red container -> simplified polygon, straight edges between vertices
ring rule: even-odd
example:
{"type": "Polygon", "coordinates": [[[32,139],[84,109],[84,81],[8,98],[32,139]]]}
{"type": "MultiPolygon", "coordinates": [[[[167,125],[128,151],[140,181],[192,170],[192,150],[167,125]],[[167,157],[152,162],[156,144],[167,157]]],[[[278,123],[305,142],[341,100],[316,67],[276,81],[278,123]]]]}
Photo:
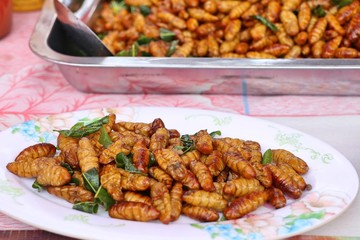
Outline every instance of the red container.
{"type": "Polygon", "coordinates": [[[9,33],[11,28],[12,22],[12,4],[11,0],[0,0],[0,38],[4,37],[5,35],[9,33]]]}

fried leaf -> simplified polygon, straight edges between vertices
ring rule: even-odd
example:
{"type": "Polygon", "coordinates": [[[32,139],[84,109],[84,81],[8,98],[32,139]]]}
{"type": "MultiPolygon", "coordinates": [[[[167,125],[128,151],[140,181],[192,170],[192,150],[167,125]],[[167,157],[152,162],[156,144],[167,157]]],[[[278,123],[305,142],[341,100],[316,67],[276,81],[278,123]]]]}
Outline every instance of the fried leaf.
{"type": "Polygon", "coordinates": [[[278,31],[278,29],[275,25],[265,18],[259,15],[254,15],[253,18],[259,21],[271,30],[271,31],[276,32],[278,31]]]}
{"type": "Polygon", "coordinates": [[[127,8],[126,7],[126,5],[124,1],[111,1],[110,3],[110,7],[113,11],[113,12],[115,15],[119,13],[121,9],[127,8]]]}
{"type": "Polygon", "coordinates": [[[65,162],[61,162],[61,164],[60,165],[68,170],[68,171],[72,176],[74,172],[74,171],[69,164],[65,162]]]}
{"type": "Polygon", "coordinates": [[[145,36],[146,35],[140,35],[140,36],[137,41],[138,44],[141,45],[145,45],[150,43],[153,39],[145,36]]]}
{"type": "Polygon", "coordinates": [[[321,5],[317,5],[316,7],[311,10],[313,15],[317,17],[323,17],[327,14],[326,13],[322,6],[321,5]]]}
{"type": "Polygon", "coordinates": [[[94,193],[96,193],[100,186],[100,183],[99,176],[98,172],[96,168],[93,168],[87,171],[88,172],[83,173],[84,183],[86,189],[94,193]]]}
{"type": "Polygon", "coordinates": [[[150,153],[150,157],[148,166],[149,168],[155,165],[156,161],[156,160],[153,153],[150,153]]]}
{"type": "Polygon", "coordinates": [[[36,181],[34,181],[33,185],[32,183],[32,188],[37,189],[38,192],[40,192],[45,188],[36,181]]]}
{"type": "Polygon", "coordinates": [[[169,30],[164,28],[160,28],[160,39],[162,39],[164,41],[169,42],[173,41],[176,35],[175,34],[175,33],[169,30]]]}
{"type": "Polygon", "coordinates": [[[109,148],[107,147],[109,146],[113,143],[111,139],[104,126],[102,126],[100,130],[101,132],[100,131],[99,143],[105,147],[105,148],[109,148]]]}
{"type": "Polygon", "coordinates": [[[331,0],[332,4],[335,5],[336,5],[340,8],[344,7],[345,6],[349,5],[354,1],[352,0],[331,0]]]}
{"type": "Polygon", "coordinates": [[[166,54],[167,57],[171,56],[175,51],[179,41],[178,40],[174,40],[172,41],[171,42],[169,48],[166,54]]]}
{"type": "Polygon", "coordinates": [[[262,162],[260,163],[264,164],[268,164],[272,163],[272,151],[271,149],[267,149],[264,153],[263,155],[262,162]]]}
{"type": "Polygon", "coordinates": [[[176,146],[175,148],[180,150],[184,153],[183,154],[187,152],[191,151],[195,149],[195,144],[193,140],[191,138],[189,134],[184,134],[186,135],[182,135],[180,139],[183,144],[182,146],[176,146]]]}
{"type": "Polygon", "coordinates": [[[214,131],[208,134],[213,138],[217,136],[221,136],[221,132],[219,129],[218,131],[214,131]]]}
{"type": "Polygon", "coordinates": [[[94,214],[97,213],[99,205],[98,203],[92,202],[78,202],[80,203],[75,203],[72,208],[76,210],[82,211],[85,212],[94,214]]]}
{"type": "Polygon", "coordinates": [[[110,195],[107,191],[106,189],[101,186],[100,186],[98,190],[95,195],[94,200],[95,202],[100,204],[104,206],[107,211],[108,211],[110,207],[114,204],[115,204],[115,201],[110,195]]]}
{"type": "Polygon", "coordinates": [[[104,116],[106,117],[101,118],[90,123],[86,125],[85,126],[83,122],[80,122],[76,123],[72,128],[71,126],[70,130],[53,130],[57,132],[67,137],[81,138],[82,137],[86,136],[95,132],[99,130],[103,125],[103,124],[107,124],[109,121],[109,120],[108,116],[104,116]]]}
{"type": "Polygon", "coordinates": [[[144,5],[140,5],[139,7],[140,13],[144,16],[148,16],[151,12],[151,10],[149,6],[144,5]]]}
{"type": "Polygon", "coordinates": [[[123,153],[118,153],[115,158],[116,166],[125,170],[132,173],[137,173],[142,174],[144,173],[139,170],[133,165],[131,156],[129,157],[123,153]]]}

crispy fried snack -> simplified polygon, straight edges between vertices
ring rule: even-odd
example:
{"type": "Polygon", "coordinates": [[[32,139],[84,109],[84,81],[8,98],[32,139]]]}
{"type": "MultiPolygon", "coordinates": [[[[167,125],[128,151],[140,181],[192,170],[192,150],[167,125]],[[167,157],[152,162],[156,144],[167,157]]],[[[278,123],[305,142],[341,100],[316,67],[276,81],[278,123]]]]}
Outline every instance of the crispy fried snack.
{"type": "Polygon", "coordinates": [[[127,130],[133,132],[137,134],[140,134],[144,136],[150,136],[149,131],[150,133],[151,125],[147,123],[135,122],[127,122],[121,121],[116,123],[115,123],[113,127],[113,130],[120,132],[127,130]]]}
{"type": "Polygon", "coordinates": [[[172,210],[171,199],[169,191],[167,187],[162,183],[158,182],[158,183],[153,184],[150,189],[150,194],[152,201],[153,206],[160,212],[160,216],[159,219],[162,223],[167,224],[171,222],[172,216],[171,218],[172,210]]]}
{"type": "Polygon", "coordinates": [[[95,168],[98,172],[99,170],[99,160],[93,146],[88,138],[84,137],[80,139],[79,143],[79,147],[77,153],[80,167],[82,172],[84,173],[91,169],[95,168]]]}
{"type": "Polygon", "coordinates": [[[219,214],[216,210],[204,207],[198,206],[194,206],[189,204],[185,204],[182,208],[182,213],[191,218],[202,222],[208,222],[217,221],[219,218],[219,214]]]}
{"type": "Polygon", "coordinates": [[[151,182],[149,177],[143,175],[130,173],[120,168],[118,168],[118,171],[120,171],[122,176],[121,179],[121,185],[122,189],[126,190],[135,191],[144,191],[150,188],[151,182]]]}
{"type": "Polygon", "coordinates": [[[305,190],[307,186],[307,184],[304,178],[299,174],[289,165],[285,163],[281,163],[283,164],[278,164],[278,166],[281,170],[285,172],[290,176],[292,177],[294,181],[297,185],[300,190],[305,190]]]}
{"type": "Polygon", "coordinates": [[[144,222],[148,222],[149,221],[158,219],[160,215],[160,212],[153,207],[144,203],[140,202],[133,202],[123,201],[113,205],[109,210],[109,216],[113,218],[123,219],[128,220],[132,220],[144,222]]]}
{"type": "Polygon", "coordinates": [[[181,183],[175,183],[171,190],[170,189],[171,205],[171,221],[176,221],[180,216],[181,215],[182,203],[183,187],[181,183]]]}
{"type": "Polygon", "coordinates": [[[106,164],[110,163],[115,160],[116,155],[119,153],[123,153],[126,155],[128,155],[130,153],[131,149],[131,147],[125,143],[124,138],[119,138],[116,142],[112,143],[108,148],[101,152],[101,154],[99,158],[99,162],[102,164],[106,164]]]}
{"type": "Polygon", "coordinates": [[[245,215],[253,211],[264,204],[267,200],[269,196],[269,195],[268,191],[260,191],[256,192],[251,193],[236,199],[230,203],[230,205],[224,209],[223,213],[226,218],[228,220],[240,218],[245,215]]]}
{"type": "Polygon", "coordinates": [[[20,152],[15,159],[15,161],[27,160],[28,159],[33,159],[41,157],[52,157],[54,156],[56,152],[56,148],[54,145],[47,143],[41,143],[37,144],[27,147],[20,152]]]}
{"type": "Polygon", "coordinates": [[[182,184],[189,189],[195,190],[200,189],[200,184],[198,180],[193,172],[187,169],[186,170],[186,174],[184,178],[181,181],[182,184]]]}
{"type": "Polygon", "coordinates": [[[158,149],[153,152],[153,153],[156,160],[160,167],[165,171],[174,179],[177,181],[180,181],[186,177],[187,171],[186,167],[183,165],[180,157],[177,153],[170,149],[158,149]]]}
{"type": "Polygon", "coordinates": [[[277,209],[280,208],[284,207],[286,204],[286,199],[284,194],[280,189],[273,187],[272,187],[267,191],[269,191],[269,195],[268,202],[269,203],[277,209]]]}
{"type": "Polygon", "coordinates": [[[203,155],[200,157],[200,161],[202,161],[208,168],[212,176],[217,176],[221,173],[220,172],[224,170],[225,166],[225,164],[222,159],[222,155],[220,151],[214,150],[211,154],[207,155],[203,155]]]}
{"type": "Polygon", "coordinates": [[[136,142],[131,151],[133,158],[132,156],[133,163],[136,168],[144,173],[146,173],[148,172],[148,168],[150,156],[150,152],[147,147],[146,144],[145,139],[143,139],[136,142]]]}
{"type": "Polygon", "coordinates": [[[94,196],[93,193],[85,189],[84,187],[71,185],[64,185],[66,186],[52,187],[47,187],[47,191],[50,193],[71,203],[82,202],[86,202],[93,201],[94,196]]]}
{"type": "Polygon", "coordinates": [[[231,195],[235,197],[239,197],[248,194],[252,192],[260,191],[264,190],[264,186],[260,184],[258,180],[254,178],[250,179],[243,178],[240,178],[229,181],[226,182],[223,188],[223,193],[227,195],[231,195]]]}
{"type": "Polygon", "coordinates": [[[213,151],[212,138],[208,133],[206,130],[199,130],[194,136],[194,140],[196,149],[200,152],[204,154],[209,154],[213,151]]]}
{"type": "Polygon", "coordinates": [[[61,152],[60,155],[62,156],[66,163],[67,163],[73,168],[77,168],[79,164],[78,158],[77,155],[77,151],[78,147],[79,139],[70,137],[66,137],[65,135],[61,134],[59,134],[57,140],[57,145],[61,152]]]}
{"type": "Polygon", "coordinates": [[[303,174],[308,173],[306,172],[310,169],[309,168],[306,162],[300,158],[295,156],[295,155],[288,151],[283,149],[273,149],[272,151],[272,155],[273,161],[277,163],[278,164],[282,163],[286,163],[292,167],[296,172],[302,175],[303,174]]]}
{"type": "Polygon", "coordinates": [[[146,204],[150,206],[152,206],[152,200],[149,196],[132,191],[126,191],[124,195],[124,201],[133,202],[141,202],[146,204]]]}
{"type": "Polygon", "coordinates": [[[215,210],[220,211],[224,210],[227,205],[227,201],[223,198],[223,196],[215,192],[209,192],[202,190],[189,190],[184,193],[182,198],[185,202],[195,206],[207,207],[215,210]]]}
{"type": "Polygon", "coordinates": [[[190,162],[190,170],[194,173],[200,184],[201,188],[207,191],[214,191],[215,189],[215,185],[214,187],[212,176],[209,170],[205,164],[200,161],[195,160],[190,162]]]}
{"type": "Polygon", "coordinates": [[[189,151],[185,153],[180,156],[183,164],[187,167],[189,167],[190,162],[194,160],[200,160],[202,154],[197,150],[191,150],[193,151],[189,151]]]}
{"type": "Polygon", "coordinates": [[[55,158],[51,157],[40,157],[36,158],[29,158],[26,160],[21,160],[8,163],[6,167],[9,171],[18,176],[28,178],[37,177],[40,171],[46,166],[58,164],[58,162],[55,158]]]}
{"type": "Polygon", "coordinates": [[[173,181],[172,177],[159,167],[158,166],[154,166],[150,168],[149,169],[149,175],[156,179],[158,181],[164,183],[167,187],[169,190],[172,186],[173,181]]]}
{"type": "Polygon", "coordinates": [[[154,151],[158,149],[161,149],[166,148],[169,142],[169,131],[165,128],[158,128],[155,133],[151,135],[150,141],[150,145],[149,147],[150,151],[154,151]]]}
{"type": "Polygon", "coordinates": [[[225,153],[224,155],[223,153],[223,158],[225,163],[229,168],[237,173],[238,173],[245,178],[252,178],[256,177],[256,173],[250,163],[242,158],[240,155],[237,155],[225,153]]]}
{"type": "Polygon", "coordinates": [[[300,197],[302,195],[302,191],[299,189],[298,185],[288,173],[281,170],[278,166],[270,164],[267,164],[265,167],[269,169],[271,171],[273,179],[274,186],[280,189],[286,194],[292,198],[296,199],[300,197]]]}
{"type": "Polygon", "coordinates": [[[111,165],[109,164],[104,166],[103,166],[100,172],[100,182],[103,188],[105,188],[112,198],[117,201],[120,201],[124,199],[124,195],[122,191],[122,187],[121,182],[122,177],[121,172],[117,169],[115,165],[111,165]]]}
{"type": "Polygon", "coordinates": [[[71,176],[71,175],[67,169],[61,166],[57,165],[48,165],[40,170],[39,174],[36,179],[36,180],[40,185],[45,186],[54,186],[54,187],[58,186],[62,186],[70,182],[72,177],[71,176]]]}

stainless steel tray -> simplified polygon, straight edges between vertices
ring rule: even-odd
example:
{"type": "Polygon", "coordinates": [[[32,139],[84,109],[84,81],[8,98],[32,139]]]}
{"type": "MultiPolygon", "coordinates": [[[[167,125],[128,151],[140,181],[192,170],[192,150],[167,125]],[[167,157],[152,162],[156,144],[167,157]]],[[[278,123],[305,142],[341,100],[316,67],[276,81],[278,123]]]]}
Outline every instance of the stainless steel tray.
{"type": "Polygon", "coordinates": [[[64,37],[65,35],[57,19],[52,0],[46,0],[39,19],[35,27],[29,42],[30,47],[34,53],[45,60],[57,64],[60,70],[69,83],[80,91],[102,93],[162,93],[166,94],[175,93],[233,94],[264,95],[288,94],[303,95],[360,95],[360,59],[232,59],[210,58],[182,58],[130,57],[85,57],[73,56],[71,42],[64,37]]]}

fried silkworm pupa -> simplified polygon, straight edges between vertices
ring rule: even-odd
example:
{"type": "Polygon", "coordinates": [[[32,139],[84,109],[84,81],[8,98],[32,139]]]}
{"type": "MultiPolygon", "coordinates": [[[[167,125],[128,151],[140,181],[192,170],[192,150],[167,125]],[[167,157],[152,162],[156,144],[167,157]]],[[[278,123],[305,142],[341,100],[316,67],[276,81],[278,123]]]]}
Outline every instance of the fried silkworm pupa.
{"type": "Polygon", "coordinates": [[[139,202],[134,202],[122,201],[117,203],[110,207],[109,212],[109,216],[113,218],[115,218],[127,220],[132,220],[137,221],[146,222],[158,219],[160,215],[160,212],[153,207],[145,203],[139,202]]]}
{"type": "Polygon", "coordinates": [[[171,202],[171,221],[175,221],[180,217],[181,213],[182,206],[182,202],[183,188],[182,184],[177,182],[177,183],[173,184],[175,185],[171,188],[170,192],[171,202]]]}
{"type": "Polygon", "coordinates": [[[92,202],[94,198],[94,197],[93,193],[85,189],[84,187],[72,185],[67,185],[58,187],[53,187],[51,186],[46,188],[49,193],[65,200],[71,203],[84,202],[92,202]]]}
{"type": "Polygon", "coordinates": [[[212,176],[208,168],[205,164],[200,161],[195,160],[190,162],[190,170],[194,173],[200,184],[201,188],[207,191],[214,191],[215,189],[215,185],[214,187],[212,176]]]}
{"type": "Polygon", "coordinates": [[[158,128],[155,132],[155,133],[151,135],[150,139],[150,143],[149,147],[150,151],[154,151],[154,150],[166,148],[169,142],[169,131],[165,128],[158,128]]]}
{"type": "Polygon", "coordinates": [[[306,188],[307,184],[304,178],[300,175],[289,165],[285,163],[284,163],[276,165],[281,169],[281,170],[285,172],[290,176],[292,177],[294,181],[297,185],[299,189],[303,191],[306,188]]]}
{"type": "Polygon", "coordinates": [[[194,141],[196,149],[200,152],[204,154],[209,154],[213,151],[212,138],[206,130],[199,130],[194,136],[194,141]]]}
{"type": "Polygon", "coordinates": [[[78,167],[79,163],[77,155],[77,152],[79,139],[70,137],[66,137],[65,135],[61,134],[59,134],[57,140],[57,145],[60,150],[60,154],[66,163],[68,163],[73,169],[78,167]]]}
{"type": "Polygon", "coordinates": [[[126,191],[124,195],[124,201],[133,202],[141,202],[151,206],[152,205],[152,201],[150,197],[146,195],[144,195],[140,193],[132,191],[126,191]]]}
{"type": "Polygon", "coordinates": [[[217,221],[219,218],[219,214],[216,210],[204,207],[189,205],[191,204],[185,204],[182,208],[182,213],[189,217],[190,218],[197,220],[201,222],[210,222],[217,221]]]}
{"type": "Polygon", "coordinates": [[[260,191],[264,190],[264,186],[260,184],[260,182],[256,179],[254,178],[250,179],[240,178],[242,177],[229,181],[226,182],[223,188],[223,193],[227,195],[232,195],[236,197],[239,197],[248,194],[252,192],[260,191]]]}
{"type": "Polygon", "coordinates": [[[35,177],[37,177],[42,168],[43,168],[49,165],[53,165],[57,164],[57,160],[55,158],[51,157],[40,157],[35,159],[31,158],[23,161],[16,161],[8,163],[6,167],[10,172],[20,177],[30,178],[35,177]]]}
{"type": "Polygon", "coordinates": [[[171,209],[172,205],[171,204],[171,199],[169,191],[167,187],[162,183],[158,182],[158,183],[153,184],[150,189],[150,194],[152,201],[153,206],[160,212],[160,216],[159,219],[162,223],[166,224],[170,223],[172,210],[171,209]]]}
{"type": "Polygon", "coordinates": [[[227,201],[223,198],[223,196],[215,192],[209,192],[202,190],[189,190],[184,193],[182,198],[185,202],[195,206],[207,207],[218,211],[221,211],[225,209],[227,205],[227,201]]]}
{"type": "Polygon", "coordinates": [[[294,199],[295,199],[299,198],[302,194],[302,192],[299,188],[297,184],[290,175],[279,168],[278,166],[270,164],[268,164],[264,167],[268,167],[272,174],[273,178],[273,185],[278,188],[282,190],[285,194],[294,199]]]}
{"type": "Polygon", "coordinates": [[[136,142],[131,151],[132,155],[133,153],[133,158],[132,158],[134,166],[139,170],[144,173],[146,173],[148,172],[148,168],[150,157],[150,152],[147,147],[145,139],[144,138],[136,142]]]}
{"type": "Polygon", "coordinates": [[[187,170],[185,166],[182,162],[180,157],[177,153],[170,149],[166,149],[162,148],[164,149],[159,149],[154,151],[153,153],[156,160],[159,166],[169,174],[173,179],[177,181],[181,181],[186,176],[187,172],[187,170]]]}
{"type": "Polygon", "coordinates": [[[131,122],[121,121],[116,123],[115,123],[113,127],[113,130],[120,132],[124,130],[121,129],[124,129],[133,132],[137,134],[140,134],[144,136],[150,136],[149,133],[150,133],[151,125],[147,123],[137,122],[131,122]]]}
{"type": "Polygon", "coordinates": [[[173,180],[170,175],[160,168],[161,167],[156,166],[152,166],[154,167],[150,167],[148,172],[150,176],[151,176],[157,180],[158,181],[164,183],[167,187],[169,190],[172,186],[173,180]]]}
{"type": "Polygon", "coordinates": [[[230,169],[237,173],[238,173],[245,178],[252,178],[256,177],[256,173],[250,163],[242,158],[240,155],[225,153],[224,155],[223,153],[225,163],[230,169]]]}
{"type": "Polygon", "coordinates": [[[99,160],[97,156],[97,154],[93,147],[93,146],[88,138],[84,137],[82,137],[79,142],[79,147],[77,153],[80,168],[81,168],[82,173],[84,173],[91,169],[95,168],[98,172],[99,168],[99,160]]]}
{"type": "Polygon", "coordinates": [[[193,150],[185,153],[180,156],[182,160],[182,163],[187,167],[189,167],[191,161],[196,160],[200,160],[202,154],[197,150],[193,150]]]}
{"type": "Polygon", "coordinates": [[[306,173],[309,169],[309,168],[306,162],[302,159],[296,156],[292,153],[286,150],[282,149],[273,149],[272,151],[272,155],[273,161],[277,164],[286,163],[292,167],[296,172],[302,175],[306,173]]]}
{"type": "Polygon", "coordinates": [[[182,184],[189,189],[195,190],[200,189],[200,184],[198,180],[193,172],[187,169],[186,170],[186,175],[181,181],[182,184]]]}
{"type": "Polygon", "coordinates": [[[227,220],[242,218],[241,217],[255,210],[266,202],[269,196],[269,195],[268,191],[260,191],[256,192],[253,192],[246,195],[238,198],[231,202],[229,206],[224,209],[223,213],[227,220]]]}
{"type": "Polygon", "coordinates": [[[124,196],[123,192],[122,191],[121,181],[122,177],[121,172],[117,169],[115,165],[111,165],[109,164],[104,166],[103,166],[100,172],[100,182],[102,186],[106,189],[109,194],[114,200],[119,201],[123,200],[124,196]]]}
{"type": "MultiPolygon", "coordinates": [[[[99,157],[99,162],[102,164],[106,164],[110,163],[115,160],[117,154],[119,153],[123,153],[126,155],[130,154],[131,148],[125,141],[125,139],[124,137],[120,137],[120,138],[110,145],[108,148],[101,152],[100,156],[99,157]]],[[[129,137],[132,138],[132,136],[129,137]]]]}
{"type": "Polygon", "coordinates": [[[62,186],[70,182],[72,177],[71,176],[71,175],[67,169],[59,165],[50,165],[46,167],[45,167],[40,171],[38,177],[37,175],[36,181],[42,186],[62,186]]]}
{"type": "Polygon", "coordinates": [[[40,157],[52,157],[54,156],[56,152],[56,148],[53,144],[47,143],[40,143],[27,147],[20,152],[15,159],[15,161],[19,161],[23,160],[39,158],[40,157]]]}
{"type": "Polygon", "coordinates": [[[146,176],[138,174],[134,174],[126,171],[120,168],[118,168],[122,176],[121,179],[121,188],[125,190],[136,191],[143,191],[148,190],[151,184],[150,178],[146,176]]]}
{"type": "Polygon", "coordinates": [[[224,170],[225,166],[225,164],[222,159],[222,155],[220,151],[216,150],[215,150],[210,154],[201,156],[200,161],[202,161],[208,168],[212,176],[217,176],[221,173],[220,172],[224,170]]]}
{"type": "Polygon", "coordinates": [[[276,209],[281,208],[285,206],[287,201],[286,200],[284,193],[279,189],[274,187],[272,187],[266,191],[269,191],[269,194],[268,203],[275,207],[276,209]]]}

